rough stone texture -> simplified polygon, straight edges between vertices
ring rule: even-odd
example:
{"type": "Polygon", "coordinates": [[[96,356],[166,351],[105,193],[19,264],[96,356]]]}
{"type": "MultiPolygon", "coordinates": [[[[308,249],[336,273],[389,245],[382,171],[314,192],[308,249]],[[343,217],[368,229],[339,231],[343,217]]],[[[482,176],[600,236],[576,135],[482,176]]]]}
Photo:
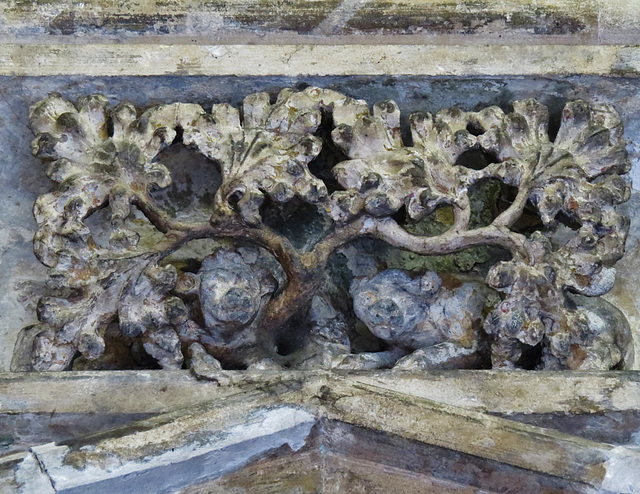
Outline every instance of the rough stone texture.
{"type": "Polygon", "coordinates": [[[18,44],[0,45],[0,75],[17,76],[45,76],[90,74],[97,76],[206,75],[265,76],[269,75],[290,76],[374,75],[473,76],[537,75],[542,76],[589,75],[637,77],[640,73],[640,50],[633,46],[606,45],[569,47],[561,45],[509,45],[492,47],[489,51],[483,46],[403,45],[376,44],[340,45],[195,45],[184,44],[152,45],[143,43],[117,44],[69,44],[58,45],[18,44]]]}
{"type": "MultiPolygon", "coordinates": [[[[365,383],[366,379],[402,380],[402,373],[381,373],[360,377],[326,373],[313,375],[273,373],[274,380],[257,382],[249,373],[243,387],[233,386],[233,396],[154,417],[113,431],[56,444],[51,443],[32,447],[31,451],[0,457],[0,481],[28,492],[48,478],[56,492],[106,492],[110,489],[155,492],[173,491],[198,492],[219,485],[242,487],[260,486],[274,475],[272,485],[302,489],[314,487],[321,492],[338,492],[345,488],[368,485],[375,490],[390,484],[389,474],[409,489],[418,489],[420,485],[442,490],[470,487],[507,492],[593,492],[638,493],[635,469],[627,469],[638,461],[638,452],[627,446],[615,446],[439,402],[365,383]],[[288,468],[287,460],[292,454],[309,467],[307,476],[288,468]],[[280,466],[278,472],[271,473],[269,465],[280,466]],[[257,479],[253,476],[258,470],[264,473],[257,479]]],[[[557,375],[520,374],[531,390],[547,390],[557,375]]],[[[502,372],[492,374],[502,386],[515,377],[502,372]]],[[[564,376],[562,382],[573,389],[581,381],[564,376]]],[[[606,377],[621,389],[626,385],[617,377],[606,377]]],[[[585,375],[585,385],[592,388],[594,375],[585,375]]],[[[461,376],[461,382],[469,382],[469,377],[461,376]]],[[[626,375],[634,380],[635,372],[626,375]]]]}
{"type": "Polygon", "coordinates": [[[268,456],[242,470],[184,492],[204,493],[213,491],[228,494],[247,494],[256,492],[267,494],[321,493],[325,494],[397,492],[400,487],[402,494],[439,493],[470,493],[478,489],[491,492],[518,493],[524,490],[543,492],[583,492],[589,489],[576,483],[567,483],[548,477],[436,447],[424,445],[381,433],[330,421],[323,421],[316,440],[319,451],[302,451],[291,455],[268,456]]]}
{"type": "MultiPolygon", "coordinates": [[[[397,350],[408,355],[398,360],[395,366],[401,368],[436,369],[478,367],[479,351],[483,344],[480,332],[483,311],[491,309],[495,303],[490,303],[490,290],[477,283],[462,283],[456,288],[444,288],[442,279],[434,272],[427,272],[422,277],[413,279],[405,272],[397,270],[386,270],[369,279],[358,279],[352,283],[351,290],[356,316],[365,323],[373,334],[392,345],[391,351],[397,350]]],[[[350,357],[355,359],[366,354],[355,354],[350,357]]],[[[347,362],[338,367],[346,368],[347,362]]],[[[373,361],[367,365],[373,367],[373,361]]],[[[374,359],[376,354],[369,354],[374,359]]]]}
{"type": "Polygon", "coordinates": [[[124,4],[93,0],[79,4],[69,1],[29,3],[18,0],[7,0],[2,7],[4,21],[0,26],[0,34],[6,39],[89,38],[96,35],[102,38],[130,38],[180,39],[191,42],[201,39],[221,41],[238,40],[260,42],[285,39],[321,43],[329,36],[348,42],[366,36],[375,40],[393,35],[399,39],[408,38],[414,42],[424,40],[443,42],[454,40],[459,43],[534,43],[547,42],[572,43],[615,42],[632,44],[636,41],[638,8],[634,1],[610,2],[603,0],[508,0],[497,3],[440,0],[425,2],[418,0],[403,1],[353,0],[342,2],[335,0],[252,2],[245,0],[210,1],[194,0],[161,3],[144,0],[133,0],[124,4]]]}
{"type": "MultiPolygon", "coordinates": [[[[484,2],[383,2],[362,0],[301,2],[157,2],[138,0],[123,2],[29,2],[8,0],[0,6],[0,40],[16,44],[0,45],[0,73],[28,77],[0,79],[1,196],[3,239],[1,250],[0,369],[7,368],[17,329],[28,323],[44,275],[31,255],[30,242],[35,226],[29,210],[33,199],[50,188],[46,178],[29,173],[39,167],[26,151],[31,137],[25,125],[27,107],[57,89],[69,100],[99,91],[114,102],[126,99],[144,107],[184,98],[208,106],[215,100],[239,102],[245,94],[306,82],[376,101],[393,98],[404,112],[420,110],[436,111],[463,102],[465,111],[496,104],[508,111],[508,102],[536,96],[557,116],[565,100],[581,99],[611,103],[621,112],[634,165],[631,174],[638,175],[639,135],[638,81],[617,76],[638,77],[640,62],[637,47],[569,45],[577,43],[637,43],[639,10],[636,0],[552,1],[509,0],[489,5],[484,2]],[[235,47],[211,43],[360,43],[360,46],[271,46],[259,51],[255,46],[235,47]],[[180,78],[90,78],[86,75],[170,75],[180,78]],[[190,79],[188,75],[241,75],[249,78],[190,79]],[[28,76],[74,74],[81,77],[55,77],[49,81],[28,76]],[[426,42],[444,42],[447,46],[410,46],[426,42]],[[391,41],[409,46],[369,46],[391,41]],[[309,74],[354,76],[317,78],[309,74]],[[137,39],[162,44],[135,45],[137,39]],[[410,77],[415,73],[447,79],[410,77]],[[608,77],[575,77],[570,74],[602,75],[608,77]],[[497,43],[489,52],[481,43],[497,43]],[[25,313],[19,300],[31,305],[25,313]],[[111,45],[91,43],[117,41],[111,45]]],[[[400,484],[408,492],[440,491],[563,492],[602,492],[603,485],[591,487],[434,446],[327,421],[322,425],[328,432],[322,456],[302,450],[300,454],[273,456],[184,492],[316,492],[319,480],[327,492],[395,492],[400,484]]],[[[621,416],[607,417],[607,410],[638,410],[637,378],[630,374],[487,374],[370,375],[363,380],[478,410],[557,414],[537,424],[545,426],[572,419],[569,413],[586,413],[585,429],[622,429],[632,438],[634,423],[621,416]]],[[[188,379],[183,371],[160,373],[101,373],[107,384],[92,374],[68,375],[72,382],[57,381],[46,374],[13,380],[0,394],[10,421],[33,406],[44,422],[62,405],[68,411],[90,410],[120,413],[123,407],[134,411],[143,405],[154,413],[213,397],[219,401],[230,389],[188,379]]],[[[632,220],[627,256],[620,262],[616,286],[606,297],[622,309],[635,332],[640,325],[638,286],[639,229],[636,213],[639,195],[635,191],[627,207],[632,220]]],[[[623,449],[606,461],[605,485],[617,493],[640,485],[628,476],[638,469],[623,449]]],[[[24,454],[0,459],[0,490],[14,492],[18,487],[14,473],[24,454]]],[[[36,492],[51,491],[51,483],[33,454],[29,454],[21,481],[41,479],[36,492]]],[[[181,251],[174,256],[187,264],[193,253],[181,251]]],[[[615,437],[592,435],[589,439],[615,443],[615,437]]],[[[205,256],[212,249],[210,244],[192,248],[205,256]]],[[[581,426],[559,426],[573,435],[581,426]]],[[[152,230],[137,217],[140,229],[152,230]]],[[[218,374],[217,383],[231,382],[218,374]]],[[[566,454],[557,463],[564,468],[566,454]]],[[[480,441],[491,450],[490,440],[480,441]]]]}
{"type": "MultiPolygon", "coordinates": [[[[52,90],[62,90],[65,97],[71,98],[96,91],[103,91],[113,100],[127,99],[142,105],[173,99],[178,92],[189,95],[191,100],[205,104],[213,98],[211,92],[212,80],[204,78],[172,78],[144,79],[144,86],[133,87],[130,82],[134,79],[87,80],[83,82],[72,79],[18,79],[4,78],[5,114],[16,115],[16,119],[5,120],[3,127],[8,145],[3,172],[6,184],[14,183],[23,184],[6,192],[6,204],[11,212],[2,219],[13,226],[11,237],[22,231],[16,250],[7,249],[6,262],[22,262],[25,268],[22,273],[37,273],[39,269],[29,258],[29,234],[25,226],[32,222],[28,204],[47,187],[46,180],[36,171],[40,168],[25,152],[31,137],[25,124],[10,125],[11,122],[25,122],[26,107],[52,90]],[[26,268],[25,262],[31,262],[31,268],[26,268]],[[23,133],[15,136],[18,128],[23,133]]],[[[327,85],[341,91],[373,100],[393,97],[403,110],[427,109],[432,111],[456,103],[456,90],[468,95],[465,108],[473,109],[478,105],[497,104],[506,106],[512,98],[543,95],[542,101],[551,105],[552,121],[564,99],[581,97],[615,104],[622,114],[627,138],[632,142],[638,130],[635,115],[638,110],[634,98],[637,92],[635,79],[562,78],[557,80],[515,79],[488,80],[484,79],[441,80],[404,77],[375,82],[371,79],[359,77],[355,79],[327,78],[305,78],[307,82],[327,85]],[[387,85],[391,80],[394,84],[393,88],[387,85]]],[[[224,99],[236,104],[245,94],[260,89],[275,89],[291,83],[287,78],[252,79],[248,80],[218,78],[215,86],[219,101],[224,99]]],[[[5,276],[21,278],[7,281],[8,286],[16,286],[16,282],[21,283],[17,292],[5,292],[5,308],[3,315],[3,331],[16,333],[15,321],[28,321],[14,297],[23,297],[27,303],[34,300],[33,290],[38,291],[37,285],[28,285],[24,275],[5,272],[5,276]],[[25,292],[26,287],[33,292],[29,297],[25,292]]],[[[614,301],[633,320],[633,307],[628,303],[618,304],[614,301]]],[[[637,228],[632,221],[630,244],[637,242],[637,228]]],[[[637,162],[637,150],[632,143],[629,149],[634,167],[637,162]]],[[[8,355],[1,360],[6,369],[10,359],[8,355]]],[[[624,269],[619,275],[629,273],[624,269]]]]}
{"type": "Polygon", "coordinates": [[[470,113],[457,108],[409,115],[411,140],[402,139],[401,112],[393,100],[376,103],[370,113],[367,103],[334,91],[311,86],[301,91],[282,89],[273,104],[265,91],[244,98],[241,112],[230,104],[214,104],[210,114],[194,103],[171,103],[140,112],[128,102],[113,107],[103,95],[83,96],[75,105],[55,93],[31,106],[32,153],[47,164],[47,174],[57,185],[36,200],[33,212],[39,227],[34,237],[34,254],[49,269],[48,296],[38,300],[38,325],[31,358],[34,370],[65,370],[77,351],[90,361],[104,356],[106,328],[117,320],[124,337],[139,337],[145,352],[164,368],[180,368],[183,362],[182,347],[198,342],[224,363],[232,358],[240,367],[274,365],[285,354],[277,348],[287,340],[281,328],[303,312],[316,294],[331,257],[341,246],[367,236],[416,254],[438,256],[481,246],[501,247],[509,252],[510,260],[490,263],[486,283],[504,294],[497,307],[479,299],[469,283],[452,291],[435,272],[424,274],[418,284],[392,270],[354,290],[356,314],[375,336],[392,345],[386,352],[419,350],[398,363],[403,366],[469,366],[465,359],[486,351],[478,338],[481,318],[489,340],[493,367],[608,369],[631,364],[632,343],[628,328],[592,305],[587,311],[574,307],[567,291],[594,297],[608,293],[615,279],[614,265],[623,255],[630,220],[615,211],[615,206],[630,199],[630,183],[623,177],[631,168],[619,115],[611,105],[576,100],[565,104],[556,138],[549,137],[549,110],[534,99],[513,101],[513,113],[494,106],[470,113]],[[151,191],[167,188],[172,182],[170,170],[157,160],[159,153],[179,140],[216,162],[222,181],[209,202],[213,212],[208,221],[188,222],[176,219],[154,200],[151,191]],[[250,243],[267,251],[287,274],[284,284],[271,278],[260,254],[218,252],[202,260],[198,277],[163,260],[193,239],[226,239],[250,243]],[[326,222],[315,245],[298,250],[286,236],[269,226],[269,216],[307,206],[326,222]],[[505,205],[483,224],[471,227],[471,189],[490,180],[518,191],[512,199],[504,191],[499,198],[505,205]],[[452,209],[454,219],[449,229],[433,236],[412,235],[402,226],[407,222],[419,222],[444,207],[452,209]],[[164,236],[155,245],[145,246],[130,219],[134,207],[164,236]],[[85,219],[105,208],[110,222],[108,247],[97,244],[85,219]],[[343,187],[328,193],[331,180],[317,178],[309,168],[324,149],[327,161],[341,159],[331,148],[336,147],[349,158],[334,165],[316,168],[343,187]],[[528,207],[540,218],[532,234],[516,227],[528,207]],[[525,350],[539,346],[543,359],[523,364],[525,350]],[[463,154],[476,151],[489,163],[461,163],[463,154]],[[393,293],[405,289],[405,300],[380,297],[378,291],[393,293]],[[404,206],[406,221],[395,217],[404,206]],[[200,312],[204,314],[204,329],[198,321],[200,312]],[[195,307],[186,297],[196,295],[195,307]]]}

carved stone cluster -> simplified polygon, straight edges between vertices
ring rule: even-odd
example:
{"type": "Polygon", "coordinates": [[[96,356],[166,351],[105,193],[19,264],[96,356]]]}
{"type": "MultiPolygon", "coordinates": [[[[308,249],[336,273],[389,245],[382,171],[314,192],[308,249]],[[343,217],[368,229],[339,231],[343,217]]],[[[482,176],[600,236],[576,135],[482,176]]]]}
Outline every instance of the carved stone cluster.
{"type": "Polygon", "coordinates": [[[454,108],[409,116],[411,146],[402,141],[400,110],[393,100],[370,105],[330,90],[311,87],[302,91],[282,90],[273,103],[268,93],[248,95],[240,109],[217,103],[208,113],[200,105],[175,103],[141,111],[128,103],[112,107],[104,96],[94,95],[80,99],[75,105],[54,94],[32,106],[30,116],[34,133],[33,154],[45,162],[55,188],[35,201],[34,212],[38,225],[33,252],[49,269],[49,296],[39,300],[38,325],[27,330],[34,335],[31,365],[34,370],[68,370],[77,356],[98,362],[109,350],[104,338],[108,328],[117,325],[119,335],[166,369],[206,363],[213,368],[372,368],[397,366],[402,368],[517,367],[559,369],[607,369],[630,365],[631,345],[628,323],[616,309],[597,297],[612,289],[616,262],[622,257],[629,223],[614,207],[629,199],[628,160],[621,121],[612,106],[575,101],[565,105],[557,137],[549,137],[547,108],[534,100],[515,101],[510,114],[494,106],[475,113],[454,108]],[[367,237],[419,256],[439,256],[490,245],[508,252],[485,266],[486,281],[467,275],[393,269],[378,263],[374,273],[356,274],[342,293],[327,268],[336,255],[367,237]],[[179,140],[212,161],[223,181],[210,201],[210,221],[182,221],[154,201],[154,191],[171,185],[171,172],[157,160],[161,151],[179,140]],[[323,232],[303,249],[267,221],[268,210],[289,211],[307,204],[323,218],[323,232]],[[503,190],[503,206],[496,206],[489,222],[473,222],[472,193],[479,185],[494,182],[503,190]],[[195,239],[214,239],[220,243],[190,269],[172,262],[168,256],[195,239]],[[445,231],[431,236],[417,235],[410,227],[444,212],[452,218],[445,231]],[[110,242],[100,246],[86,220],[100,210],[108,211],[110,242]],[[154,227],[161,241],[143,241],[133,222],[136,211],[154,227]],[[348,157],[323,174],[315,172],[326,160],[322,149],[348,157]],[[538,226],[527,231],[516,226],[527,210],[537,214],[538,226]],[[475,152],[489,158],[489,165],[465,166],[461,158],[475,152]]]}

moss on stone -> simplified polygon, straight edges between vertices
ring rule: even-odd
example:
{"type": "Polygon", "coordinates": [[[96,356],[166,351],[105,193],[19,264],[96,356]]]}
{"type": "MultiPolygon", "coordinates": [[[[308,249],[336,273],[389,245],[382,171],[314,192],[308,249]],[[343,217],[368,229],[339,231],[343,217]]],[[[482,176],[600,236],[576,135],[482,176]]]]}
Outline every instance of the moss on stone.
{"type": "MultiPolygon", "coordinates": [[[[438,272],[469,272],[477,265],[489,261],[495,253],[495,249],[490,247],[477,247],[460,252],[441,256],[425,256],[388,247],[386,258],[388,268],[394,268],[420,272],[431,270],[438,272]]],[[[477,228],[490,224],[497,213],[497,202],[500,195],[500,184],[495,181],[489,181],[479,185],[470,191],[471,215],[469,229],[477,228]]],[[[442,234],[454,223],[453,207],[448,206],[437,209],[433,214],[415,222],[407,221],[405,227],[411,234],[430,237],[442,234]]]]}

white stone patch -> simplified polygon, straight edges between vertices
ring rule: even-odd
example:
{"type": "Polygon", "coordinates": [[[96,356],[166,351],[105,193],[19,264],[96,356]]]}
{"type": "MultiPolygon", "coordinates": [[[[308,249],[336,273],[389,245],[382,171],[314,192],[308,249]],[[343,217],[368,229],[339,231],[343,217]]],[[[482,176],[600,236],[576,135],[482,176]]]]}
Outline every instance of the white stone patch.
{"type": "Polygon", "coordinates": [[[42,470],[36,457],[33,453],[29,453],[20,464],[16,470],[15,475],[15,479],[19,486],[18,494],[56,494],[52,486],[50,479],[42,470]]]}
{"type": "Polygon", "coordinates": [[[375,225],[374,219],[368,218],[364,221],[364,223],[360,231],[362,233],[368,232],[374,229],[375,225]]]}
{"type": "MultiPolygon", "coordinates": [[[[195,441],[184,446],[169,449],[158,455],[150,457],[141,457],[136,460],[119,461],[114,455],[114,461],[102,467],[92,464],[80,470],[64,463],[65,457],[71,450],[66,446],[58,446],[52,443],[33,448],[33,452],[44,466],[51,479],[56,490],[64,490],[94,484],[98,482],[144,471],[181,462],[235,445],[289,430],[299,426],[305,426],[295,436],[272,441],[271,447],[277,447],[287,443],[295,452],[303,446],[315,421],[314,415],[298,408],[285,406],[268,410],[261,410],[258,414],[248,418],[245,423],[231,427],[223,431],[216,431],[215,436],[206,441],[195,441]]],[[[265,450],[263,446],[262,451],[250,449],[247,453],[247,459],[265,450]]],[[[44,494],[48,491],[37,491],[44,494]]]]}
{"type": "Polygon", "coordinates": [[[640,493],[640,454],[625,447],[619,446],[610,451],[609,458],[604,465],[606,469],[606,474],[601,486],[604,491],[619,494],[635,494],[640,493]]]}
{"type": "MultiPolygon", "coordinates": [[[[633,386],[636,388],[635,392],[630,392],[630,388],[614,390],[611,394],[611,408],[614,410],[632,410],[640,408],[640,383],[636,382],[632,382],[633,386]]],[[[601,393],[594,393],[594,398],[601,398],[601,393]]]]}
{"type": "Polygon", "coordinates": [[[226,49],[222,46],[207,46],[206,49],[209,54],[213,57],[216,58],[221,57],[227,54],[228,50],[226,49]]]}
{"type": "MultiPolygon", "coordinates": [[[[632,189],[635,191],[640,191],[640,159],[636,158],[631,158],[632,165],[631,169],[628,174],[628,175],[632,182],[632,189]]],[[[633,155],[640,155],[640,144],[635,144],[628,146],[633,149],[633,155]]]]}

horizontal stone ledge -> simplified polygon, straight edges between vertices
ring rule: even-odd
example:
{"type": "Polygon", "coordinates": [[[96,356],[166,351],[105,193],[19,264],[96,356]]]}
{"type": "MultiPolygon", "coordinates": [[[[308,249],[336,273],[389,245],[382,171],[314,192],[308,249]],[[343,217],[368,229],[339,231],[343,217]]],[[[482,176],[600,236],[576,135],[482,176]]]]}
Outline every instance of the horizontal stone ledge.
{"type": "MultiPolygon", "coordinates": [[[[180,479],[176,466],[185,472],[195,463],[200,479],[213,478],[221,473],[220,466],[226,464],[225,451],[234,454],[228,458],[237,467],[246,460],[285,444],[294,452],[304,447],[314,448],[312,428],[319,420],[326,419],[384,433],[428,445],[432,445],[600,488],[603,492],[638,493],[637,482],[628,472],[637,472],[640,454],[628,448],[589,440],[556,431],[519,423],[475,411],[356,382],[353,378],[326,374],[323,379],[314,379],[299,386],[283,385],[267,386],[254,382],[245,391],[227,400],[218,400],[150,418],[122,428],[60,443],[32,447],[31,451],[58,492],[125,492],[142,486],[143,479],[170,481],[176,485],[191,479],[180,479]],[[157,475],[150,477],[146,473],[153,470],[157,475]]],[[[16,478],[32,480],[34,471],[30,462],[16,464],[14,454],[10,463],[15,466],[16,478]]],[[[324,453],[330,443],[320,443],[324,453]]],[[[318,434],[324,434],[326,429],[321,427],[318,434]]]]}
{"type": "Polygon", "coordinates": [[[93,76],[216,75],[256,76],[275,75],[290,76],[357,75],[490,76],[511,75],[534,76],[569,75],[591,75],[636,77],[640,75],[640,47],[613,45],[600,46],[590,45],[489,46],[439,45],[202,45],[177,44],[165,45],[138,43],[115,44],[104,43],[100,44],[0,44],[0,76],[37,76],[78,75],[93,76]]]}
{"type": "Polygon", "coordinates": [[[227,0],[221,3],[204,0],[185,0],[178,2],[159,2],[147,0],[133,0],[123,3],[88,0],[81,3],[70,0],[51,2],[27,2],[20,0],[5,0],[0,7],[0,35],[49,38],[63,36],[100,36],[111,35],[122,38],[157,35],[167,38],[178,36],[205,36],[213,40],[242,35],[259,43],[265,36],[310,38],[316,40],[337,35],[349,35],[363,38],[371,35],[400,36],[418,39],[447,38],[474,43],[478,40],[495,40],[518,43],[524,38],[531,40],[561,40],[565,41],[634,43],[638,38],[640,6],[632,0],[503,0],[499,2],[478,2],[474,0],[405,0],[401,1],[385,0],[277,0],[258,2],[247,0],[227,0]]]}
{"type": "Polygon", "coordinates": [[[31,413],[163,413],[197,405],[231,396],[257,383],[274,388],[281,384],[285,387],[313,380],[329,380],[336,376],[348,377],[351,381],[407,395],[474,410],[501,414],[592,413],[607,411],[623,411],[640,409],[640,372],[570,372],[438,371],[425,372],[369,371],[358,372],[302,371],[227,371],[222,374],[221,384],[195,379],[189,371],[96,371],[92,372],[30,373],[0,373],[0,414],[31,413]]]}

